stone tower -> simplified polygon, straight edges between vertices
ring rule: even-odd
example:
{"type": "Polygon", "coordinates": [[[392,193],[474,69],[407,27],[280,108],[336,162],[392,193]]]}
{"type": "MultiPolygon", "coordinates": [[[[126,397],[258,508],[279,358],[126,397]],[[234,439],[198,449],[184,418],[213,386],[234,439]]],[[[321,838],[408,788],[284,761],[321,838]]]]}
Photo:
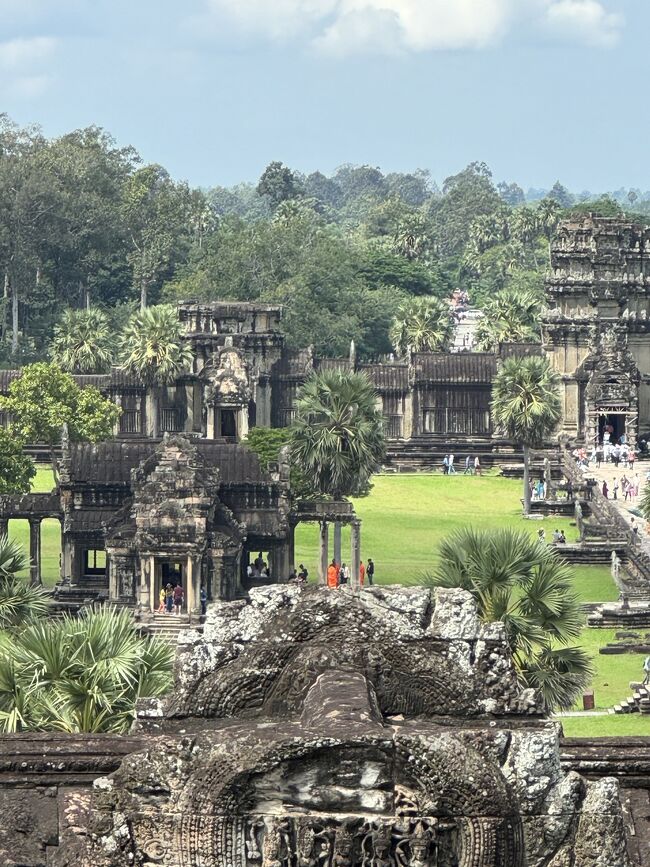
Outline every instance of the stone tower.
{"type": "Polygon", "coordinates": [[[551,246],[551,271],[546,285],[547,305],[542,324],[544,349],[562,380],[563,416],[561,432],[590,446],[602,435],[605,425],[611,425],[613,441],[624,435],[633,443],[650,429],[650,229],[619,218],[588,216],[562,223],[551,246]]]}

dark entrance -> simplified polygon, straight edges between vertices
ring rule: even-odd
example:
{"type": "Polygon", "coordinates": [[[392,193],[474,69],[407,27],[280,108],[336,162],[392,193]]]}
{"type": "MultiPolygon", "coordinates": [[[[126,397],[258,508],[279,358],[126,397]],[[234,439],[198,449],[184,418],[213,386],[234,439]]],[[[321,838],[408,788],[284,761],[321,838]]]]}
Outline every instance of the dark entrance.
{"type": "Polygon", "coordinates": [[[227,437],[236,438],[236,422],[235,411],[230,409],[221,409],[220,416],[220,437],[227,437]]]}
{"type": "Polygon", "coordinates": [[[618,443],[620,439],[626,432],[626,415],[623,413],[602,413],[599,417],[599,441],[602,442],[606,429],[610,434],[610,442],[614,444],[618,443]]]}
{"type": "MultiPolygon", "coordinates": [[[[177,585],[182,585],[186,595],[187,591],[184,580],[184,574],[185,570],[182,562],[174,561],[162,561],[157,564],[155,580],[155,595],[154,597],[156,610],[158,610],[161,602],[160,595],[161,590],[166,589],[168,584],[173,588],[177,585]]],[[[182,609],[185,610],[185,601],[182,609]]]]}

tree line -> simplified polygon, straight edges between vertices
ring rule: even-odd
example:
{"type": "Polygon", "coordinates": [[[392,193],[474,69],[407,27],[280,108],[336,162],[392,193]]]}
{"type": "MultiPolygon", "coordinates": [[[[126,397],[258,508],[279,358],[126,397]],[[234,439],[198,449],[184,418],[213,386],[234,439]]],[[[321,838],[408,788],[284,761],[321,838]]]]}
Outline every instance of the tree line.
{"type": "Polygon", "coordinates": [[[485,163],[473,163],[437,186],[427,171],[385,174],[375,167],[344,165],[329,177],[318,171],[305,176],[276,161],[269,164],[257,183],[200,190],[172,178],[162,165],[145,165],[133,147],[119,147],[107,132],[94,126],[49,139],[36,127],[20,127],[0,114],[0,279],[3,283],[0,322],[0,364],[7,366],[50,358],[57,327],[65,331],[67,310],[99,310],[109,333],[121,332],[138,309],[182,299],[260,301],[285,305],[284,327],[289,347],[312,345],[320,355],[343,355],[353,338],[361,356],[369,358],[405,348],[409,336],[395,344],[402,320],[417,320],[423,348],[444,349],[450,338],[439,306],[457,286],[469,291],[472,303],[492,309],[487,321],[497,323],[488,334],[479,334],[482,347],[490,348],[501,339],[535,339],[549,240],[560,217],[574,209],[620,214],[621,205],[609,197],[579,204],[559,183],[544,198],[528,205],[518,184],[495,183],[485,163]]]}

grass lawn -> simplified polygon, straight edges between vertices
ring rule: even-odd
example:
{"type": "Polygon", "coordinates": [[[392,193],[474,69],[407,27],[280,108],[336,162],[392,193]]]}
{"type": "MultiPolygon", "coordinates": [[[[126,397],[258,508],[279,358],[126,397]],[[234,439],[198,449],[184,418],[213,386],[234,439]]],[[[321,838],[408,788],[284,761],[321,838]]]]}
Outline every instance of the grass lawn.
{"type": "MultiPolygon", "coordinates": [[[[375,580],[379,583],[410,583],[435,564],[437,546],[442,539],[458,528],[472,526],[478,529],[513,527],[526,530],[534,537],[543,526],[549,539],[555,528],[563,529],[569,542],[577,541],[577,531],[570,518],[550,518],[542,520],[523,520],[521,516],[521,482],[492,475],[479,477],[458,475],[446,476],[439,474],[382,475],[375,477],[371,496],[354,501],[355,508],[362,521],[362,556],[365,561],[369,555],[376,563],[375,580]]],[[[576,587],[585,601],[606,601],[617,598],[616,590],[606,569],[599,567],[583,567],[576,579],[576,587]]],[[[319,544],[317,526],[304,524],[296,529],[296,561],[305,563],[312,575],[316,575],[319,544]]],[[[344,530],[342,560],[349,558],[349,536],[344,530]]]]}
{"type": "MultiPolygon", "coordinates": [[[[507,527],[522,528],[534,536],[542,526],[549,538],[555,528],[563,529],[570,543],[578,538],[570,518],[551,518],[543,520],[523,520],[521,516],[521,482],[490,474],[479,478],[460,475],[448,477],[438,474],[377,475],[371,496],[355,501],[355,507],[362,520],[362,555],[365,562],[370,555],[376,562],[377,583],[411,583],[435,564],[437,546],[444,537],[457,528],[468,526],[484,529],[507,527]]],[[[581,642],[594,658],[597,670],[593,685],[597,709],[606,709],[629,695],[628,681],[641,679],[642,655],[636,654],[602,656],[597,649],[614,638],[614,630],[584,629],[581,642]]],[[[650,720],[635,714],[622,717],[574,717],[561,719],[567,736],[650,734],[650,720]]],[[[615,600],[618,595],[607,566],[580,566],[575,569],[575,587],[581,600],[595,602],[615,600]]],[[[59,578],[60,523],[49,518],[42,525],[43,581],[49,587],[59,578]]],[[[318,529],[316,525],[302,524],[296,530],[296,563],[304,562],[315,579],[317,573],[318,529]]],[[[48,466],[39,466],[32,490],[46,493],[53,488],[52,473],[48,466]]],[[[28,552],[29,534],[27,521],[10,521],[9,532],[28,552]]],[[[343,560],[349,558],[349,533],[343,532],[343,560]]]]}

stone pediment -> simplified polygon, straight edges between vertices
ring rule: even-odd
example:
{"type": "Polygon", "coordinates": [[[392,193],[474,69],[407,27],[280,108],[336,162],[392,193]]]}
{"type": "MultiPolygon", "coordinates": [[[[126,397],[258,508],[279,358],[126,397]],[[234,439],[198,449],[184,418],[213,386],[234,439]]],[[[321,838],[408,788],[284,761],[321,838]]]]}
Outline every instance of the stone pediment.
{"type": "Polygon", "coordinates": [[[223,403],[227,405],[248,403],[251,396],[250,378],[247,364],[242,353],[229,343],[224,347],[217,350],[201,372],[200,377],[205,384],[205,391],[206,401],[210,402],[223,403]]]}
{"type": "Polygon", "coordinates": [[[177,660],[175,688],[168,703],[151,703],[139,729],[149,733],[147,749],[128,756],[113,776],[98,780],[85,816],[74,821],[57,863],[75,863],[82,867],[121,867],[128,863],[174,867],[516,867],[547,864],[629,866],[617,781],[608,778],[593,783],[561,770],[557,725],[540,717],[533,693],[520,689],[502,625],[480,623],[471,595],[463,591],[376,587],[362,592],[281,586],[252,591],[249,599],[211,606],[203,635],[187,633],[177,660]]]}

